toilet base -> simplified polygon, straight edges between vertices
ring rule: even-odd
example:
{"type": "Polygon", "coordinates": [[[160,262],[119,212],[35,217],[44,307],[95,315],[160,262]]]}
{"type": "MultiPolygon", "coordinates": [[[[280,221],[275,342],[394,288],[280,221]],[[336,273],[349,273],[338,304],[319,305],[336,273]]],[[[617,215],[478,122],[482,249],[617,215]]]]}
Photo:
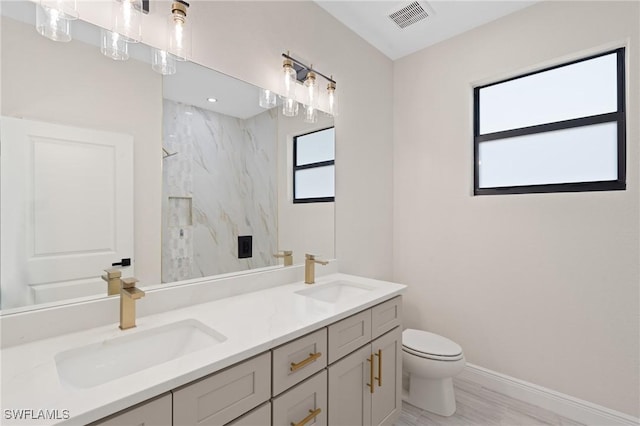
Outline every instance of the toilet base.
{"type": "Polygon", "coordinates": [[[452,378],[434,379],[426,379],[410,374],[409,383],[409,391],[407,395],[406,401],[410,404],[427,411],[443,416],[450,416],[454,414],[456,410],[456,404],[452,378]]]}

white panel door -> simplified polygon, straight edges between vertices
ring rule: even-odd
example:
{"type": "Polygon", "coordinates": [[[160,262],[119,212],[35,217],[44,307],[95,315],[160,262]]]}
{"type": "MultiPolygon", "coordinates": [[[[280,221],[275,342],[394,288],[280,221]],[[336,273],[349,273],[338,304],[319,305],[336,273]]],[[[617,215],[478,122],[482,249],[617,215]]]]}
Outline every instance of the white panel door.
{"type": "MultiPolygon", "coordinates": [[[[130,258],[133,254],[133,137],[128,135],[4,117],[1,123],[1,187],[0,230],[2,234],[1,269],[2,304],[4,308],[31,302],[39,303],[106,292],[106,285],[100,277],[104,269],[123,258],[130,258]]],[[[123,276],[134,275],[133,265],[123,269],[123,276]]]]}

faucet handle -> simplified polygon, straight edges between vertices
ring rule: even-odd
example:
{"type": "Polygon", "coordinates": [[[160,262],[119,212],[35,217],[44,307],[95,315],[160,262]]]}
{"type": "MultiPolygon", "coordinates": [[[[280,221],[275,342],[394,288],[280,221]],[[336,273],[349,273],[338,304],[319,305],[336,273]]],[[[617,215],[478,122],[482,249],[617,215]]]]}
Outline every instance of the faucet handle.
{"type": "Polygon", "coordinates": [[[279,258],[283,258],[284,260],[284,266],[291,266],[293,263],[293,251],[289,250],[280,250],[278,253],[273,255],[274,257],[279,258]]]}
{"type": "Polygon", "coordinates": [[[330,262],[326,261],[317,259],[317,255],[311,254],[306,253],[305,256],[307,260],[323,265],[326,265],[330,262]]]}
{"type": "Polygon", "coordinates": [[[122,282],[122,288],[125,289],[130,289],[135,288],[136,283],[140,281],[134,277],[128,277],[130,278],[125,278],[121,280],[122,282]]]}
{"type": "Polygon", "coordinates": [[[107,274],[101,277],[106,281],[117,278],[119,278],[122,276],[122,272],[120,269],[116,268],[108,268],[103,271],[107,274]]]}

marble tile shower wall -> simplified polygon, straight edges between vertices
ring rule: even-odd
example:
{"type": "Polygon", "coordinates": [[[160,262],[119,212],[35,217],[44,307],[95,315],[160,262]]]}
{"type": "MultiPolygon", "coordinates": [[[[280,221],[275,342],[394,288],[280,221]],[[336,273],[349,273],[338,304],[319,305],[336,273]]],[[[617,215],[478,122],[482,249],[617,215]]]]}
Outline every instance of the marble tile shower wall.
{"type": "Polygon", "coordinates": [[[171,153],[178,153],[163,160],[163,213],[162,282],[168,282],[232,272],[278,264],[273,255],[277,250],[277,177],[276,173],[277,147],[277,110],[270,110],[244,120],[164,99],[163,103],[164,147],[171,153]],[[237,236],[253,235],[253,257],[238,260],[237,236]]]}

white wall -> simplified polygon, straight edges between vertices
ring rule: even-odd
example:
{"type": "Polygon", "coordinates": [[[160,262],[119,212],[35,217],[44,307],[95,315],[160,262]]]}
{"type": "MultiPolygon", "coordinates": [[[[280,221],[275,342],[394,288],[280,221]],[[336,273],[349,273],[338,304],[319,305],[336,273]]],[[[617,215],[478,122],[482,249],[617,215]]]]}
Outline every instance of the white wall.
{"type": "Polygon", "coordinates": [[[639,414],[640,387],[639,264],[639,116],[640,2],[544,2],[397,61],[394,68],[394,279],[410,286],[405,302],[405,324],[443,334],[460,343],[469,362],[635,416],[639,414]],[[473,181],[472,85],[491,81],[623,44],[627,44],[627,191],[472,197],[473,181]]]}
{"type": "Polygon", "coordinates": [[[101,55],[98,47],[75,40],[68,43],[58,43],[47,40],[36,32],[33,26],[3,17],[2,22],[2,115],[128,134],[134,136],[134,251],[131,255],[134,259],[137,277],[145,284],[156,284],[160,282],[161,178],[162,116],[162,77],[151,70],[149,65],[132,59],[126,62],[115,62],[101,55]]]}
{"type": "MultiPolygon", "coordinates": [[[[393,65],[391,61],[340,23],[310,0],[302,1],[193,1],[188,14],[198,20],[194,28],[193,61],[256,85],[277,90],[280,82],[283,52],[290,50],[292,54],[310,62],[319,70],[333,75],[336,80],[340,99],[340,115],[336,119],[336,255],[344,272],[390,280],[392,268],[392,143],[392,89],[393,65]]],[[[145,44],[159,45],[169,2],[154,2],[143,26],[145,44]]],[[[84,2],[79,5],[81,18],[98,25],[108,26],[109,4],[105,2],[84,2]]]]}
{"type": "Polygon", "coordinates": [[[333,126],[334,122],[331,116],[322,113],[318,114],[318,122],[313,124],[305,123],[302,116],[292,117],[287,117],[282,114],[282,109],[278,107],[278,128],[277,132],[278,154],[278,249],[283,250],[292,250],[295,264],[304,263],[305,253],[316,254],[322,259],[333,259],[335,247],[335,203],[293,203],[293,178],[292,174],[293,160],[293,137],[303,134],[333,126]]]}

